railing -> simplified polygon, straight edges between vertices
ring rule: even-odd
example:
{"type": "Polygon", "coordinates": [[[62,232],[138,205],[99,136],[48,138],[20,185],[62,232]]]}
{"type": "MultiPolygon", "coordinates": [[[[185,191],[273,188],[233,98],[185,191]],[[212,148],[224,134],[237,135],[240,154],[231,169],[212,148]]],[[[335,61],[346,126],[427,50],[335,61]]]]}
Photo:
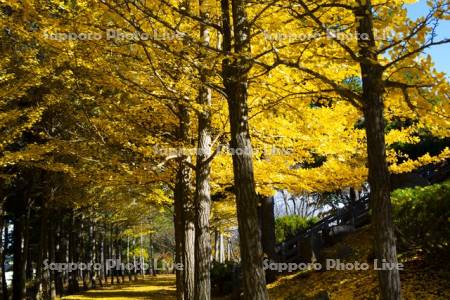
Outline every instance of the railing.
{"type": "Polygon", "coordinates": [[[307,229],[299,232],[297,235],[275,246],[275,252],[277,255],[277,259],[285,262],[298,260],[300,256],[298,245],[301,243],[310,243],[311,238],[321,232],[322,233],[331,231],[334,226],[341,225],[352,225],[356,227],[361,225],[368,215],[369,209],[369,197],[365,196],[351,205],[347,206],[336,211],[332,214],[323,218],[319,221],[307,229]]]}
{"type": "MultiPolygon", "coordinates": [[[[319,221],[307,229],[299,232],[297,235],[275,246],[276,259],[283,262],[297,261],[307,259],[301,257],[299,246],[307,243],[313,245],[313,238],[322,238],[328,235],[335,225],[351,225],[357,228],[364,224],[368,220],[369,208],[369,196],[367,195],[350,205],[336,211],[332,214],[323,218],[319,221]]],[[[427,180],[427,185],[438,183],[443,181],[450,177],[450,159],[442,163],[425,165],[416,171],[409,173],[427,180]]]]}

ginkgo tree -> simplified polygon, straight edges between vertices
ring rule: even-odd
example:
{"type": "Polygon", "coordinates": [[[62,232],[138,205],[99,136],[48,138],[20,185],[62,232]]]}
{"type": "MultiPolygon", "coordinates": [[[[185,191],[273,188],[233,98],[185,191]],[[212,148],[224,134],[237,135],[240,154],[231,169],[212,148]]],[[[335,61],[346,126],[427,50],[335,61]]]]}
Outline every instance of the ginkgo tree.
{"type": "MultiPolygon", "coordinates": [[[[338,95],[363,112],[366,132],[369,176],[368,180],[371,187],[371,203],[375,236],[375,250],[377,257],[393,264],[397,262],[394,231],[392,223],[389,195],[390,191],[389,172],[386,157],[385,126],[384,111],[386,90],[397,89],[401,91],[405,102],[410,108],[415,108],[414,103],[426,102],[422,106],[431,106],[431,113],[446,111],[448,103],[439,92],[447,89],[448,83],[438,74],[429,68],[426,61],[418,57],[423,50],[432,46],[447,43],[448,40],[436,40],[433,33],[428,40],[427,32],[433,31],[432,24],[441,19],[446,18],[447,3],[437,1],[433,4],[427,17],[414,22],[406,20],[406,13],[401,3],[372,3],[365,1],[347,3],[295,1],[296,5],[288,2],[286,5],[291,15],[303,26],[315,28],[321,35],[306,43],[299,43],[303,46],[302,56],[294,57],[288,49],[285,53],[274,48],[275,63],[289,66],[313,77],[329,87],[338,95]],[[317,70],[317,61],[322,58],[349,67],[341,74],[336,72],[337,67],[332,63],[327,65],[321,64],[321,69],[317,70]],[[346,86],[344,81],[348,76],[348,70],[354,70],[359,82],[357,87],[346,86]],[[395,37],[380,41],[376,35],[376,29],[387,28],[395,37]],[[315,43],[320,43],[319,47],[324,48],[317,59],[315,52],[308,52],[308,47],[315,43]],[[400,11],[400,15],[407,21],[402,23],[391,22],[396,10],[400,11]],[[355,38],[342,40],[336,33],[354,34],[355,38]],[[323,43],[324,38],[329,40],[328,44],[323,43]],[[343,13],[335,14],[338,10],[343,13]],[[335,74],[342,77],[335,78],[335,74]]],[[[379,271],[380,284],[383,299],[398,299],[400,295],[400,282],[398,270],[379,271]]]]}

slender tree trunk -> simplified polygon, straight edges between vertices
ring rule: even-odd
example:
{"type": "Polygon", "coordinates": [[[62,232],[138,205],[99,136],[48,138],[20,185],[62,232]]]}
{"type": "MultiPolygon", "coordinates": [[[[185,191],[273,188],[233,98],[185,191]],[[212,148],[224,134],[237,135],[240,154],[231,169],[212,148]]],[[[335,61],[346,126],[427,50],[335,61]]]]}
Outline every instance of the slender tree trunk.
{"type": "MultiPolygon", "coordinates": [[[[65,257],[65,245],[64,222],[63,217],[57,219],[56,237],[56,241],[54,241],[55,257],[56,262],[59,263],[63,262],[67,262],[64,257],[65,257]]],[[[55,277],[55,286],[56,294],[60,296],[64,295],[64,290],[63,277],[64,273],[58,271],[54,271],[55,277]]]]}
{"type": "Polygon", "coordinates": [[[219,261],[220,263],[224,263],[225,259],[224,245],[224,241],[223,234],[221,231],[219,234],[219,261]]]}
{"type": "Polygon", "coordinates": [[[26,291],[26,269],[28,254],[28,228],[29,208],[26,203],[29,202],[22,198],[25,207],[22,208],[21,213],[15,216],[13,237],[14,241],[14,254],[13,275],[12,290],[13,294],[12,299],[15,300],[21,300],[25,299],[26,291]]]}
{"type": "Polygon", "coordinates": [[[105,282],[106,285],[106,279],[105,271],[106,273],[105,258],[105,240],[106,230],[106,226],[104,226],[104,230],[105,230],[101,236],[99,246],[99,253],[100,263],[102,266],[100,271],[99,282],[100,286],[103,286],[103,282],[105,282]]]}
{"type": "Polygon", "coordinates": [[[121,283],[121,265],[120,267],[121,259],[121,253],[120,244],[119,233],[119,229],[116,225],[114,228],[115,237],[114,235],[114,248],[115,256],[112,258],[115,259],[118,265],[113,269],[115,270],[114,272],[116,276],[116,283],[119,284],[121,283]]]}
{"type": "MultiPolygon", "coordinates": [[[[77,225],[76,219],[72,211],[71,216],[69,238],[69,247],[68,251],[69,255],[69,259],[70,263],[77,263],[77,250],[78,242],[79,242],[77,238],[78,233],[77,229],[77,225]]],[[[69,274],[69,284],[68,289],[69,293],[75,293],[79,291],[78,276],[77,277],[78,271],[79,270],[72,270],[69,274]]]]}
{"type": "MultiPolygon", "coordinates": [[[[117,243],[117,258],[118,260],[122,265],[123,261],[123,241],[119,236],[119,228],[117,228],[117,234],[118,238],[117,243]]],[[[120,276],[123,284],[125,281],[125,271],[121,264],[120,269],[120,276]]]]}
{"type": "MultiPolygon", "coordinates": [[[[178,170],[177,179],[177,186],[175,187],[174,200],[174,217],[175,239],[175,263],[180,264],[184,266],[183,243],[184,224],[183,219],[183,206],[182,199],[180,195],[181,193],[179,185],[180,176],[180,170],[178,170]]],[[[177,300],[184,300],[184,274],[183,270],[176,269],[176,288],[177,300]]]]}
{"type": "Polygon", "coordinates": [[[25,280],[26,286],[26,297],[28,298],[34,296],[31,292],[33,291],[29,288],[27,283],[32,282],[33,280],[33,257],[35,257],[35,253],[33,253],[33,246],[32,248],[28,241],[28,243],[28,248],[26,252],[27,252],[26,266],[26,277],[25,275],[26,281],[25,280]]]}
{"type": "MultiPolygon", "coordinates": [[[[95,223],[91,223],[89,227],[89,235],[91,239],[90,250],[90,261],[93,266],[97,261],[97,245],[98,241],[96,232],[95,223]]],[[[96,288],[96,271],[93,269],[89,271],[90,281],[90,287],[92,288],[96,288]]]]}
{"type": "Polygon", "coordinates": [[[13,296],[12,300],[21,300],[25,298],[26,290],[26,272],[27,252],[28,248],[26,238],[27,240],[26,228],[27,224],[26,215],[18,217],[15,221],[14,228],[14,254],[13,277],[12,287],[13,296]]]}
{"type": "MultiPolygon", "coordinates": [[[[234,183],[236,194],[237,214],[240,239],[240,248],[242,264],[244,299],[252,300],[269,299],[266,287],[265,274],[262,263],[263,257],[260,232],[257,211],[257,199],[253,169],[252,148],[249,131],[247,98],[248,94],[248,74],[251,64],[245,56],[250,54],[250,30],[246,13],[245,0],[232,0],[232,11],[234,30],[234,46],[235,54],[240,56],[232,62],[227,57],[223,62],[223,79],[228,102],[231,133],[231,149],[233,156],[234,183]]],[[[229,4],[227,0],[222,0],[224,47],[225,52],[231,52],[231,37],[229,11],[229,4]]]]}
{"type": "Polygon", "coordinates": [[[351,211],[350,224],[354,227],[356,227],[356,223],[355,208],[356,196],[354,188],[350,188],[349,191],[349,206],[351,211]]]}
{"type": "MultiPolygon", "coordinates": [[[[176,247],[176,263],[183,263],[183,271],[177,271],[177,299],[194,299],[194,284],[195,274],[194,270],[195,250],[195,228],[194,219],[195,219],[193,199],[190,192],[190,181],[191,173],[189,167],[186,163],[189,157],[180,157],[179,162],[175,190],[175,225],[176,247]]],[[[178,136],[181,145],[187,145],[189,142],[189,131],[190,121],[188,109],[183,105],[179,105],[179,118],[180,122],[178,136]]]]}
{"type": "Polygon", "coordinates": [[[286,215],[290,215],[289,206],[288,199],[289,201],[287,191],[282,191],[283,200],[285,205],[285,209],[286,215]]]}
{"type": "MultiPolygon", "coordinates": [[[[77,244],[78,252],[77,250],[78,256],[77,262],[82,262],[87,263],[88,261],[89,248],[88,241],[85,241],[84,237],[84,233],[86,226],[85,222],[86,223],[85,219],[82,215],[79,220],[79,226],[77,232],[77,237],[79,242],[77,244]]],[[[82,282],[83,290],[87,290],[88,288],[88,281],[87,283],[88,275],[87,277],[88,273],[86,270],[81,270],[81,269],[77,272],[80,277],[82,282]]]]}
{"type": "MultiPolygon", "coordinates": [[[[196,184],[195,207],[196,220],[195,235],[195,300],[205,300],[211,298],[210,276],[211,254],[211,246],[209,220],[211,207],[210,184],[210,170],[211,168],[209,159],[211,155],[211,96],[211,90],[205,84],[207,80],[206,70],[201,70],[200,79],[202,85],[199,92],[198,103],[204,109],[198,113],[198,144],[196,172],[196,184]]],[[[210,45],[210,33],[207,27],[201,24],[200,27],[200,38],[205,46],[210,45]]],[[[203,19],[207,19],[206,0],[199,0],[200,16],[203,19]]],[[[202,59],[207,58],[203,54],[202,59]]]]}
{"type": "Polygon", "coordinates": [[[217,230],[214,230],[214,261],[217,262],[219,261],[219,230],[215,229],[217,230]]]}
{"type": "MultiPolygon", "coordinates": [[[[53,222],[49,222],[48,225],[49,226],[48,233],[48,237],[49,259],[49,263],[51,263],[55,262],[56,258],[56,247],[55,240],[56,232],[56,228],[53,222]]],[[[51,300],[57,299],[56,298],[56,280],[55,271],[51,270],[48,270],[49,280],[49,293],[48,293],[51,300]]]]}
{"type": "Polygon", "coordinates": [[[195,212],[194,207],[193,198],[189,190],[189,185],[187,185],[188,190],[186,194],[184,212],[185,210],[185,220],[184,227],[185,225],[184,242],[183,244],[184,248],[184,289],[185,299],[194,299],[195,287],[195,221],[195,212]]]}
{"type": "Polygon", "coordinates": [[[227,241],[227,261],[231,261],[232,246],[231,239],[232,238],[228,238],[227,241]]]}
{"type": "Polygon", "coordinates": [[[144,264],[145,263],[144,258],[143,252],[144,250],[143,239],[143,235],[141,232],[140,237],[140,268],[141,274],[144,278],[145,273],[144,264]]]}
{"type": "MultiPolygon", "coordinates": [[[[378,260],[384,260],[391,264],[397,264],[396,243],[392,217],[390,194],[390,177],[386,159],[385,137],[384,133],[385,129],[383,96],[384,94],[383,71],[378,61],[375,51],[375,40],[373,30],[373,23],[372,8],[370,0],[365,0],[356,11],[356,16],[359,21],[358,30],[359,36],[367,35],[370,40],[359,39],[360,56],[362,57],[361,68],[363,85],[364,113],[366,128],[369,172],[370,200],[372,212],[372,222],[375,238],[375,255],[378,260]]],[[[399,269],[395,268],[391,270],[382,270],[378,272],[381,294],[381,298],[385,300],[392,300],[401,298],[399,269]]]]}
{"type": "Polygon", "coordinates": [[[185,240],[184,244],[185,254],[185,267],[184,271],[185,289],[185,299],[194,299],[195,285],[195,227],[194,220],[193,211],[191,211],[190,221],[185,223],[185,240]]]}
{"type": "Polygon", "coordinates": [[[154,262],[154,254],[153,239],[153,235],[151,232],[149,235],[149,257],[150,261],[149,266],[150,266],[150,270],[149,274],[152,276],[156,276],[156,274],[154,262]]]}
{"type": "MultiPolygon", "coordinates": [[[[5,270],[5,258],[7,247],[9,243],[9,231],[8,227],[9,223],[6,219],[6,223],[4,220],[4,236],[3,251],[0,258],[2,270],[5,270]]],[[[2,272],[1,277],[2,275],[2,287],[1,287],[3,294],[3,298],[5,299],[9,299],[8,284],[7,286],[6,276],[6,272],[2,272]]]]}
{"type": "MultiPolygon", "coordinates": [[[[137,266],[136,257],[134,253],[133,254],[133,267],[134,265],[133,272],[133,280],[136,281],[137,279],[137,266]]],[[[133,240],[133,248],[134,250],[136,245],[136,241],[134,238],[133,240]]]]}
{"type": "Polygon", "coordinates": [[[6,245],[3,233],[3,229],[5,226],[5,220],[3,211],[3,207],[4,199],[1,199],[0,202],[0,299],[4,299],[4,292],[3,285],[5,284],[4,280],[5,276],[5,265],[3,259],[6,245]]]}
{"type": "MultiPolygon", "coordinates": [[[[113,259],[114,257],[114,249],[113,230],[113,225],[111,224],[109,229],[110,237],[108,247],[108,257],[109,259],[113,259]]],[[[114,283],[114,274],[115,270],[112,268],[111,267],[109,271],[110,277],[110,282],[112,286],[114,283]]]]}
{"type": "Polygon", "coordinates": [[[4,233],[5,224],[3,207],[4,201],[4,199],[1,199],[0,202],[0,299],[6,299],[4,293],[3,285],[5,284],[5,279],[4,256],[6,245],[3,233],[4,233]]]}
{"type": "Polygon", "coordinates": [[[45,276],[45,270],[43,270],[43,260],[48,257],[48,215],[47,211],[46,202],[49,199],[44,199],[42,205],[40,219],[41,219],[40,230],[39,248],[37,251],[38,256],[36,262],[36,282],[35,289],[36,293],[35,298],[38,299],[44,299],[45,295],[44,294],[48,289],[48,282],[45,276]]]}
{"type": "Polygon", "coordinates": [[[132,278],[131,269],[129,268],[130,264],[130,239],[128,235],[127,237],[127,264],[128,268],[127,266],[127,271],[129,282],[133,281],[132,280],[132,278]]]}

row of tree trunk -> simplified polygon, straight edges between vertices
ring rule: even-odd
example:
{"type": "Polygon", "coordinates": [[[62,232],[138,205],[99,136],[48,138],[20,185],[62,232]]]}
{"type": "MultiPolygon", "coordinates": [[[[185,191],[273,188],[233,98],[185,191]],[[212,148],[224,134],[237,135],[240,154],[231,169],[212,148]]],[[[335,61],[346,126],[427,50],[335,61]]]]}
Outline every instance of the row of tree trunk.
{"type": "MultiPolygon", "coordinates": [[[[222,75],[228,102],[231,133],[231,148],[243,150],[233,156],[233,167],[240,240],[240,251],[244,282],[243,287],[245,299],[268,299],[264,271],[262,265],[262,256],[261,237],[257,212],[258,199],[255,189],[251,146],[248,122],[247,96],[248,80],[247,75],[252,63],[245,58],[250,52],[250,30],[245,10],[245,1],[239,0],[231,1],[221,0],[223,39],[222,49],[228,53],[235,52],[239,58],[233,61],[228,58],[224,58],[222,75]],[[232,23],[234,34],[232,34],[232,23]]],[[[180,157],[174,196],[175,215],[176,261],[184,265],[183,271],[177,272],[177,299],[191,299],[206,300],[211,298],[210,268],[211,264],[211,241],[209,229],[209,219],[211,202],[209,181],[211,153],[211,117],[210,112],[211,92],[208,86],[207,70],[200,67],[201,87],[199,91],[198,102],[204,109],[198,113],[198,140],[195,193],[191,194],[189,161],[187,157],[180,157]]],[[[180,105],[178,109],[179,126],[178,139],[182,145],[189,145],[189,114],[185,106],[180,105]]],[[[205,50],[209,44],[209,30],[205,22],[200,22],[200,38],[206,48],[200,50],[200,59],[206,58],[205,50]]],[[[199,0],[200,18],[206,20],[208,14],[207,1],[199,0]]]]}
{"type": "Polygon", "coordinates": [[[1,299],[23,300],[27,298],[34,299],[56,299],[56,297],[108,284],[120,283],[126,280],[136,280],[138,275],[142,275],[146,272],[154,274],[152,251],[152,245],[144,245],[143,236],[137,237],[124,237],[119,234],[123,228],[112,224],[102,223],[86,217],[69,209],[60,209],[50,208],[45,200],[40,206],[31,206],[29,201],[23,201],[25,205],[20,205],[21,199],[15,199],[14,211],[8,212],[6,219],[2,213],[1,226],[1,248],[0,257],[1,299]],[[6,258],[12,254],[13,272],[12,284],[9,288],[6,281],[6,258]],[[140,267],[144,261],[143,251],[139,254],[130,250],[137,248],[143,249],[150,246],[149,253],[151,253],[148,265],[151,267],[146,270],[140,267]],[[108,260],[114,260],[133,267],[112,267],[108,264],[108,260]],[[71,263],[77,264],[77,268],[68,269],[71,263]]]}

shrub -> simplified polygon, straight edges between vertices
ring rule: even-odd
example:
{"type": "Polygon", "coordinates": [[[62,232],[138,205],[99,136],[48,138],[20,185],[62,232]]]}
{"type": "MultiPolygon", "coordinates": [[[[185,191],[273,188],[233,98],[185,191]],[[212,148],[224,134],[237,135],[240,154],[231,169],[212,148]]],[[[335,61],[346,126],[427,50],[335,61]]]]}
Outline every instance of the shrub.
{"type": "Polygon", "coordinates": [[[450,181],[441,184],[437,184],[425,187],[420,187],[395,190],[392,194],[392,199],[394,215],[394,221],[400,234],[412,244],[418,246],[428,255],[448,255],[450,251],[450,181]]]}
{"type": "Polygon", "coordinates": [[[224,263],[213,261],[211,267],[211,282],[212,292],[214,296],[227,295],[232,293],[234,289],[239,288],[237,282],[239,282],[239,266],[237,263],[228,261],[224,263]]]}
{"type": "Polygon", "coordinates": [[[278,244],[286,240],[295,236],[299,231],[304,230],[308,228],[320,220],[316,217],[303,217],[296,215],[289,215],[280,217],[275,220],[275,230],[276,240],[278,244]]]}

